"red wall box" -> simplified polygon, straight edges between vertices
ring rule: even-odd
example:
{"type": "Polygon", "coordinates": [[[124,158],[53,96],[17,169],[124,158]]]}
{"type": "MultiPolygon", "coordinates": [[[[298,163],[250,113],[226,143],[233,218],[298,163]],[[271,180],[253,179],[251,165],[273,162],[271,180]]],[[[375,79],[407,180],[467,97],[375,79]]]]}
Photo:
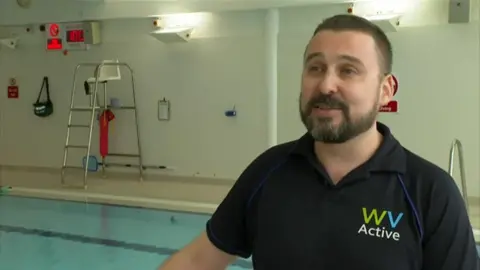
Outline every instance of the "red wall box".
{"type": "Polygon", "coordinates": [[[11,86],[8,86],[8,98],[15,98],[15,99],[19,97],[19,87],[15,85],[11,86]]]}

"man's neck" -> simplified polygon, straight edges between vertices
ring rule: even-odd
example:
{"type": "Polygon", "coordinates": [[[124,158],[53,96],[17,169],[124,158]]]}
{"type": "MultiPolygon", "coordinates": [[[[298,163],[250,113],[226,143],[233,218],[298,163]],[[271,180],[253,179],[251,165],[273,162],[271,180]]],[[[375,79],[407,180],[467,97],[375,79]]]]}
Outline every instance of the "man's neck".
{"type": "Polygon", "coordinates": [[[375,124],[366,132],[342,144],[327,144],[320,142],[315,142],[315,153],[318,159],[323,165],[334,182],[336,183],[341,180],[344,176],[357,167],[369,160],[374,154],[380,145],[384,137],[378,132],[375,124]]]}

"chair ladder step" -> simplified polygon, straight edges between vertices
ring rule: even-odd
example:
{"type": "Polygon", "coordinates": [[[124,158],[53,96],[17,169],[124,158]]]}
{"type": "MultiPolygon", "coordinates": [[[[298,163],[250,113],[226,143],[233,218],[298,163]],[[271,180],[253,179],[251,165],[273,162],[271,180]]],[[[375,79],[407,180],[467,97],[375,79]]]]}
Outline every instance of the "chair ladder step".
{"type": "Polygon", "coordinates": [[[74,169],[83,170],[86,168],[79,166],[67,165],[62,167],[65,169],[74,169]]]}
{"type": "MultiPolygon", "coordinates": [[[[93,109],[98,110],[100,109],[104,109],[105,107],[98,106],[92,107],[84,107],[78,106],[80,107],[74,107],[70,109],[73,111],[92,111],[93,109]]],[[[134,106],[107,106],[107,109],[116,110],[134,110],[137,108],[134,106]]]]}
{"type": "Polygon", "coordinates": [[[92,111],[94,109],[99,109],[102,107],[96,106],[94,107],[75,107],[71,108],[71,111],[92,111]]]}
{"type": "Polygon", "coordinates": [[[64,147],[68,148],[72,148],[87,149],[88,147],[88,145],[73,145],[69,144],[64,147]]]}
{"type": "Polygon", "coordinates": [[[67,126],[70,128],[90,128],[90,127],[89,125],[81,124],[71,124],[67,126]]]}

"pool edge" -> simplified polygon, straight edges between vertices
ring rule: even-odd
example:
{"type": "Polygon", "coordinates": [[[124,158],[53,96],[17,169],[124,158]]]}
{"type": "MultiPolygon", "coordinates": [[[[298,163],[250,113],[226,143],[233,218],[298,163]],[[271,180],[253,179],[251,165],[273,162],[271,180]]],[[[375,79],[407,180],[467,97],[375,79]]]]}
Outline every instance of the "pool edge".
{"type": "Polygon", "coordinates": [[[202,214],[212,214],[218,206],[215,204],[173,200],[148,198],[125,196],[113,195],[98,193],[93,193],[86,191],[65,191],[42,189],[38,189],[19,187],[12,187],[8,194],[14,196],[35,198],[59,200],[87,203],[94,203],[121,206],[145,208],[172,211],[184,212],[202,214]]]}

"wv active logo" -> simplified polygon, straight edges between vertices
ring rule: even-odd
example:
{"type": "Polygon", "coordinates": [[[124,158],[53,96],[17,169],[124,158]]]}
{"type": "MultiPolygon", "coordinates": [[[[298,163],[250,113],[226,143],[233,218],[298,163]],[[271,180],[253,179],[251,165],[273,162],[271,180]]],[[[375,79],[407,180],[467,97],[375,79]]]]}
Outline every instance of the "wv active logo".
{"type": "Polygon", "coordinates": [[[402,212],[395,214],[394,212],[387,210],[382,210],[381,212],[374,208],[368,212],[367,208],[363,207],[362,212],[364,220],[364,224],[358,229],[358,234],[362,234],[383,239],[392,239],[395,241],[400,241],[400,233],[395,230],[402,218],[404,214],[402,212]]]}

